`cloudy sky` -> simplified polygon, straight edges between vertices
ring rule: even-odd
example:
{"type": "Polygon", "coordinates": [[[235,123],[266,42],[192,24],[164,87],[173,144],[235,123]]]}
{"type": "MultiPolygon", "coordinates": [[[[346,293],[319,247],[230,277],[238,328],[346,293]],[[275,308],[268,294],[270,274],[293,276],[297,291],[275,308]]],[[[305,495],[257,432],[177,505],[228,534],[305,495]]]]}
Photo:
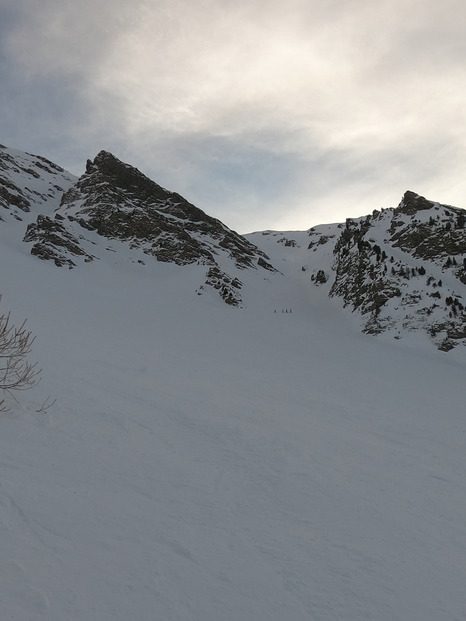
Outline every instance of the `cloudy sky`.
{"type": "Polygon", "coordinates": [[[462,0],[122,0],[0,0],[0,140],[2,144],[46,156],[78,175],[84,173],[85,162],[103,148],[137,167],[161,185],[178,192],[240,233],[263,229],[305,229],[313,225],[363,215],[376,208],[396,206],[407,188],[432,199],[466,208],[466,12],[462,0]]]}

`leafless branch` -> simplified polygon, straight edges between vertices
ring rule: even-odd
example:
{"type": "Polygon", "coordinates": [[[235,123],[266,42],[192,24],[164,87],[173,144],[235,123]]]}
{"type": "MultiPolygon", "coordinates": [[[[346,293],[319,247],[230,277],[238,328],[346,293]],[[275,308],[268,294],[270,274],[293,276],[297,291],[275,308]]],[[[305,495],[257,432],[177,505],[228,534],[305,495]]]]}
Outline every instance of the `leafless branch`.
{"type": "Polygon", "coordinates": [[[52,400],[49,396],[43,403],[40,407],[40,408],[35,411],[38,413],[47,413],[48,410],[55,404],[56,400],[56,398],[52,400]]]}
{"type": "Polygon", "coordinates": [[[36,384],[39,380],[41,369],[38,368],[37,363],[31,363],[27,358],[31,351],[35,338],[32,334],[26,327],[25,321],[18,327],[11,323],[10,313],[0,315],[0,389],[8,392],[12,391],[29,389],[36,384]]]}

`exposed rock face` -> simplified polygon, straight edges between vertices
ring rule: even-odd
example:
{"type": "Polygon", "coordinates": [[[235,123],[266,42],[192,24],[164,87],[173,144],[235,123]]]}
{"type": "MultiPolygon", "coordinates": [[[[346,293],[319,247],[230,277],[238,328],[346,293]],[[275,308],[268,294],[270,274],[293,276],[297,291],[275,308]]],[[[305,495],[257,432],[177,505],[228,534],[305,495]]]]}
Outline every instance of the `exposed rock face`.
{"type": "Polygon", "coordinates": [[[411,332],[424,332],[443,352],[461,344],[466,346],[466,211],[431,201],[408,190],[404,195],[398,207],[374,211],[369,215],[357,218],[348,218],[345,223],[319,225],[306,232],[289,232],[265,231],[247,236],[271,255],[276,265],[283,260],[286,272],[304,287],[312,287],[310,295],[320,296],[326,293],[354,314],[364,332],[373,335],[387,334],[396,339],[405,338],[411,332]]]}
{"type": "MultiPolygon", "coordinates": [[[[242,300],[239,291],[242,287],[242,282],[237,278],[233,278],[233,279],[223,272],[216,266],[209,269],[206,276],[205,284],[217,290],[222,299],[229,305],[240,307],[242,306],[242,300]]],[[[204,289],[204,285],[203,285],[196,291],[200,296],[204,289]]]]}
{"type": "Polygon", "coordinates": [[[395,215],[401,214],[405,214],[410,216],[415,214],[416,212],[425,210],[429,210],[433,207],[434,203],[417,194],[409,190],[405,192],[405,193],[398,207],[394,211],[395,215]]]}
{"type": "Polygon", "coordinates": [[[334,280],[330,289],[330,296],[341,296],[345,305],[360,313],[364,321],[364,331],[374,334],[390,331],[425,329],[440,349],[447,350],[459,343],[466,344],[466,316],[462,301],[465,294],[466,272],[466,243],[465,212],[460,209],[436,203],[410,192],[406,192],[399,206],[355,220],[349,219],[336,242],[334,250],[334,280]]]}
{"type": "Polygon", "coordinates": [[[411,253],[417,258],[432,259],[441,259],[450,256],[457,256],[466,253],[465,214],[463,210],[449,206],[437,204],[411,192],[406,192],[399,207],[394,210],[394,216],[390,230],[391,236],[390,240],[394,246],[411,253]],[[412,217],[408,220],[402,217],[405,214],[412,217]],[[422,210],[429,214],[421,214],[422,210]]]}
{"type": "Polygon", "coordinates": [[[36,242],[31,249],[32,254],[44,260],[53,260],[56,266],[60,267],[65,266],[72,268],[76,265],[69,256],[82,257],[87,261],[91,261],[93,257],[85,252],[80,246],[80,241],[69,232],[62,223],[63,219],[57,213],[54,220],[47,216],[38,215],[36,223],[29,224],[25,235],[23,241],[28,242],[32,241],[36,242]]]}
{"type": "Polygon", "coordinates": [[[246,239],[193,205],[178,194],[164,189],[137,170],[104,150],[87,162],[85,174],[78,179],[47,159],[0,146],[0,226],[11,226],[30,247],[32,255],[61,267],[75,268],[81,264],[117,256],[141,265],[152,260],[183,266],[192,266],[200,280],[196,293],[214,292],[228,305],[242,307],[247,292],[245,269],[263,278],[271,271],[276,272],[267,255],[249,240],[267,239],[293,255],[290,265],[298,265],[305,286],[316,285],[360,316],[363,331],[369,334],[389,333],[400,339],[407,331],[424,330],[440,350],[447,351],[460,344],[466,345],[466,211],[429,200],[410,191],[405,193],[398,207],[380,211],[339,224],[319,226],[293,235],[268,231],[246,239]]]}
{"type": "Polygon", "coordinates": [[[259,258],[264,259],[261,252],[242,237],[229,229],[218,220],[209,216],[176,193],[166,190],[148,178],[135,168],[122,162],[109,153],[102,150],[92,162],[88,161],[86,174],[62,197],[60,212],[70,220],[75,221],[83,228],[94,231],[109,239],[119,239],[127,241],[134,247],[142,248],[146,254],[155,256],[157,260],[184,265],[199,262],[209,265],[215,265],[215,255],[219,253],[219,248],[224,249],[239,268],[257,267],[259,258]]]}
{"type": "Polygon", "coordinates": [[[63,192],[76,182],[76,178],[59,166],[43,157],[14,150],[0,145],[0,219],[4,220],[7,216],[20,220],[27,219],[27,214],[31,213],[35,216],[39,210],[44,210],[48,213],[58,206],[63,192]]]}
{"type": "Polygon", "coordinates": [[[88,262],[94,258],[89,233],[95,233],[109,240],[119,240],[127,243],[132,250],[137,250],[162,262],[170,262],[179,265],[199,264],[208,266],[204,285],[211,286],[228,304],[241,305],[241,299],[237,293],[237,287],[231,283],[240,282],[235,275],[230,276],[219,267],[218,261],[226,262],[234,269],[274,270],[265,254],[244,238],[190,203],[179,194],[166,190],[148,178],[135,168],[122,162],[106,151],[101,151],[93,161],[87,160],[86,172],[75,184],[64,193],[54,220],[40,216],[35,223],[28,227],[24,241],[33,242],[32,253],[44,259],[52,259],[56,265],[74,267],[78,257],[88,262]]]}

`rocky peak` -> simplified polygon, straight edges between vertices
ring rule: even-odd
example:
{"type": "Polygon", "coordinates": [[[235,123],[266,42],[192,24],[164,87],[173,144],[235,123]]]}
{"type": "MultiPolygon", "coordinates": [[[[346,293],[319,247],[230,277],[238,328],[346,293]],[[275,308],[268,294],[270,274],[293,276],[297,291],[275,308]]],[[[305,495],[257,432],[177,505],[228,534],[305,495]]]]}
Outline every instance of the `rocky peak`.
{"type": "Polygon", "coordinates": [[[465,211],[458,208],[428,200],[411,192],[406,192],[399,206],[393,210],[393,216],[389,230],[390,240],[394,245],[418,258],[444,260],[449,256],[462,254],[466,252],[465,211]]]}
{"type": "Polygon", "coordinates": [[[105,237],[126,240],[134,247],[140,247],[145,254],[154,255],[159,261],[172,262],[181,265],[200,262],[212,265],[216,263],[214,255],[226,252],[239,268],[255,268],[267,265],[264,254],[242,237],[177,194],[163,188],[135,168],[121,161],[107,151],[101,151],[92,162],[88,161],[86,172],[70,190],[64,194],[61,203],[62,212],[68,219],[78,222],[84,229],[93,230],[105,237]]]}
{"type": "Polygon", "coordinates": [[[408,215],[413,215],[419,211],[432,209],[432,207],[436,204],[413,192],[409,190],[405,192],[399,205],[394,211],[395,215],[400,213],[408,215]]]}
{"type": "MultiPolygon", "coordinates": [[[[241,283],[236,274],[227,274],[218,264],[229,265],[233,269],[274,270],[265,254],[247,240],[176,193],[163,188],[135,168],[123,162],[107,151],[100,151],[93,161],[88,160],[85,173],[63,196],[53,224],[49,219],[39,219],[29,226],[24,241],[35,243],[31,252],[44,259],[52,259],[56,265],[74,267],[77,260],[90,261],[95,258],[90,233],[96,233],[107,240],[117,240],[127,243],[140,264],[149,257],[179,265],[198,264],[209,266],[204,284],[216,289],[225,301],[233,305],[240,305],[241,299],[238,293],[241,283]]],[[[202,285],[197,293],[205,291],[202,285]]]]}
{"type": "MultiPolygon", "coordinates": [[[[71,268],[99,259],[117,261],[119,256],[142,266],[151,261],[194,266],[199,279],[195,292],[200,295],[213,291],[230,306],[242,306],[245,301],[244,270],[252,270],[260,278],[266,277],[265,270],[275,271],[267,255],[252,242],[205,213],[178,194],[165,189],[128,164],[106,151],[100,151],[93,160],[88,160],[85,173],[78,179],[46,159],[0,147],[0,208],[0,220],[13,216],[34,256],[71,268]]],[[[466,342],[466,211],[430,200],[407,190],[396,208],[377,210],[364,217],[347,219],[345,223],[315,227],[306,232],[307,247],[277,232],[276,241],[288,251],[303,253],[300,277],[308,280],[308,286],[316,285],[360,316],[363,331],[370,334],[390,333],[400,339],[408,331],[421,330],[426,332],[440,350],[446,351],[466,342]]]]}
{"type": "Polygon", "coordinates": [[[135,196],[141,200],[151,199],[166,200],[171,193],[164,189],[156,183],[148,178],[136,168],[124,163],[108,151],[102,150],[97,155],[93,161],[87,159],[86,172],[80,180],[80,186],[84,188],[103,183],[126,192],[128,196],[135,196]]]}
{"type": "MultiPolygon", "coordinates": [[[[464,210],[430,201],[412,192],[406,192],[398,208],[373,212],[372,216],[347,220],[334,244],[333,278],[329,284],[329,295],[342,298],[344,304],[361,315],[364,331],[373,334],[390,331],[398,336],[407,330],[424,329],[440,349],[447,350],[460,343],[466,344],[466,312],[464,308],[466,297],[466,220],[464,210]]],[[[311,246],[318,252],[319,238],[311,246]]]]}

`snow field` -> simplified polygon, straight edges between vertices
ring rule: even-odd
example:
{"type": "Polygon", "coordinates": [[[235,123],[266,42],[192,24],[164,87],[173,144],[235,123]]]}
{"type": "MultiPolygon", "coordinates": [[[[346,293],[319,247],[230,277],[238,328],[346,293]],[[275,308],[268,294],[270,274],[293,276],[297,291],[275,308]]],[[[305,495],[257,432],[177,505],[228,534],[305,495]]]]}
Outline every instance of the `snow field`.
{"type": "Polygon", "coordinates": [[[136,265],[120,251],[113,261],[100,261],[71,271],[31,259],[25,249],[13,249],[2,243],[2,307],[27,322],[37,338],[33,351],[44,371],[39,387],[22,395],[0,419],[0,609],[2,618],[21,621],[227,620],[410,621],[464,620],[466,613],[464,582],[466,566],[466,469],[463,383],[466,358],[460,349],[443,355],[420,337],[408,337],[399,342],[361,335],[353,317],[344,313],[322,288],[303,289],[305,274],[296,270],[287,248],[277,250],[283,271],[294,278],[264,274],[262,281],[243,272],[246,309],[230,309],[215,295],[195,296],[202,269],[158,264],[136,265]],[[49,394],[58,401],[45,415],[34,411],[49,394]],[[292,315],[273,311],[292,307],[292,315]]]}

